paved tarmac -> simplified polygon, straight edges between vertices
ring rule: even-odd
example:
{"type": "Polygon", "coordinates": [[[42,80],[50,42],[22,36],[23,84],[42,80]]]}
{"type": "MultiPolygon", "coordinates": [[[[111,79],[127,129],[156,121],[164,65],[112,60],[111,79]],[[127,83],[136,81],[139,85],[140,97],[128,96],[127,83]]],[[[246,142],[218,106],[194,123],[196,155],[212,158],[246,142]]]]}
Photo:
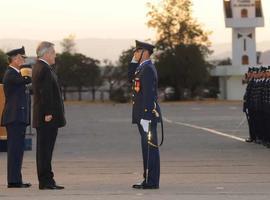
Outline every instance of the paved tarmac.
{"type": "Polygon", "coordinates": [[[30,189],[6,189],[6,153],[0,153],[0,200],[11,200],[15,199],[24,200],[64,200],[68,199],[75,200],[130,200],[134,199],[161,200],[260,200],[270,199],[270,150],[259,145],[246,143],[242,140],[248,136],[247,123],[243,119],[242,106],[240,102],[188,102],[184,103],[170,103],[162,104],[163,115],[166,120],[165,125],[165,141],[160,150],[161,154],[161,181],[159,190],[132,190],[131,185],[142,180],[142,163],[139,133],[136,126],[130,123],[131,104],[112,104],[66,103],[66,112],[68,125],[59,131],[54,156],[53,166],[57,183],[67,188],[61,191],[38,191],[35,162],[35,135],[33,139],[33,150],[25,153],[23,169],[24,181],[34,184],[30,189]]]}

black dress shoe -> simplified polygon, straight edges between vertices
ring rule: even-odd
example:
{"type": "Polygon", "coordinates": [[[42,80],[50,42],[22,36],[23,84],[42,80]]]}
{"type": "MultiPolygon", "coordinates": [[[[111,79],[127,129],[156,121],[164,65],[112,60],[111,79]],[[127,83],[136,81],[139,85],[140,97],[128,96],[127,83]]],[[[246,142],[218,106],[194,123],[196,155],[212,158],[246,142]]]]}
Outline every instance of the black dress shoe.
{"type": "Polygon", "coordinates": [[[244,141],[248,143],[255,142],[255,140],[251,138],[248,138],[244,141]]]}
{"type": "Polygon", "coordinates": [[[134,184],[132,187],[132,188],[137,189],[143,189],[143,184],[134,184]]]}
{"type": "Polygon", "coordinates": [[[29,183],[9,183],[7,187],[10,188],[27,188],[31,187],[31,184],[29,183]]]}
{"type": "Polygon", "coordinates": [[[52,185],[39,185],[39,189],[42,190],[60,190],[65,189],[63,188],[65,187],[54,184],[50,184],[52,185]]]}
{"type": "Polygon", "coordinates": [[[137,189],[159,189],[159,186],[154,185],[140,184],[134,184],[132,187],[132,188],[137,189]]]}

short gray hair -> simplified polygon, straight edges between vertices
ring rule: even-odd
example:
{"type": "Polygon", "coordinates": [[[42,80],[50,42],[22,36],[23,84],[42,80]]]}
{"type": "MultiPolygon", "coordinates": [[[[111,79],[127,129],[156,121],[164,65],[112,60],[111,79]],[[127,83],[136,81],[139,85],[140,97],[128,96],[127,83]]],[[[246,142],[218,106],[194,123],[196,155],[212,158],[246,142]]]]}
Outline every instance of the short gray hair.
{"type": "Polygon", "coordinates": [[[38,46],[36,50],[37,57],[39,58],[44,56],[44,54],[51,50],[54,46],[54,44],[50,42],[44,41],[42,42],[41,42],[38,46]]]}

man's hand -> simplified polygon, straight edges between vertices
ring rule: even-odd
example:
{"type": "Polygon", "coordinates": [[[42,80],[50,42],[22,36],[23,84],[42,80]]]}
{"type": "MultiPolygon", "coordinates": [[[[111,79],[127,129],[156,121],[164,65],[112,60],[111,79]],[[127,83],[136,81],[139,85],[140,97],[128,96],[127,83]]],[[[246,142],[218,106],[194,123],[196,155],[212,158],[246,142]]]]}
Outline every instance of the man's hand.
{"type": "Polygon", "coordinates": [[[141,119],[140,122],[141,126],[142,126],[144,131],[147,132],[149,131],[150,122],[152,121],[149,120],[141,119]]]}
{"type": "Polygon", "coordinates": [[[52,119],[53,118],[52,115],[45,115],[45,122],[50,122],[52,119]]]}
{"type": "Polygon", "coordinates": [[[131,61],[131,63],[138,63],[138,61],[137,61],[135,56],[134,55],[131,61]]]}

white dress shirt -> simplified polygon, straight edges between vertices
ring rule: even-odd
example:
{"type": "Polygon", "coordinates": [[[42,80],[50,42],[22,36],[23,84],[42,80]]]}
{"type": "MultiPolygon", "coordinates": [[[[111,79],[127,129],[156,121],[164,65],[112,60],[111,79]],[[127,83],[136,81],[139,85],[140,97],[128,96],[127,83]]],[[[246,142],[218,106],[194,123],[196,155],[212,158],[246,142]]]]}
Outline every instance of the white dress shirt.
{"type": "Polygon", "coordinates": [[[19,73],[21,73],[19,72],[21,71],[16,68],[10,65],[8,66],[10,67],[19,73]]]}

